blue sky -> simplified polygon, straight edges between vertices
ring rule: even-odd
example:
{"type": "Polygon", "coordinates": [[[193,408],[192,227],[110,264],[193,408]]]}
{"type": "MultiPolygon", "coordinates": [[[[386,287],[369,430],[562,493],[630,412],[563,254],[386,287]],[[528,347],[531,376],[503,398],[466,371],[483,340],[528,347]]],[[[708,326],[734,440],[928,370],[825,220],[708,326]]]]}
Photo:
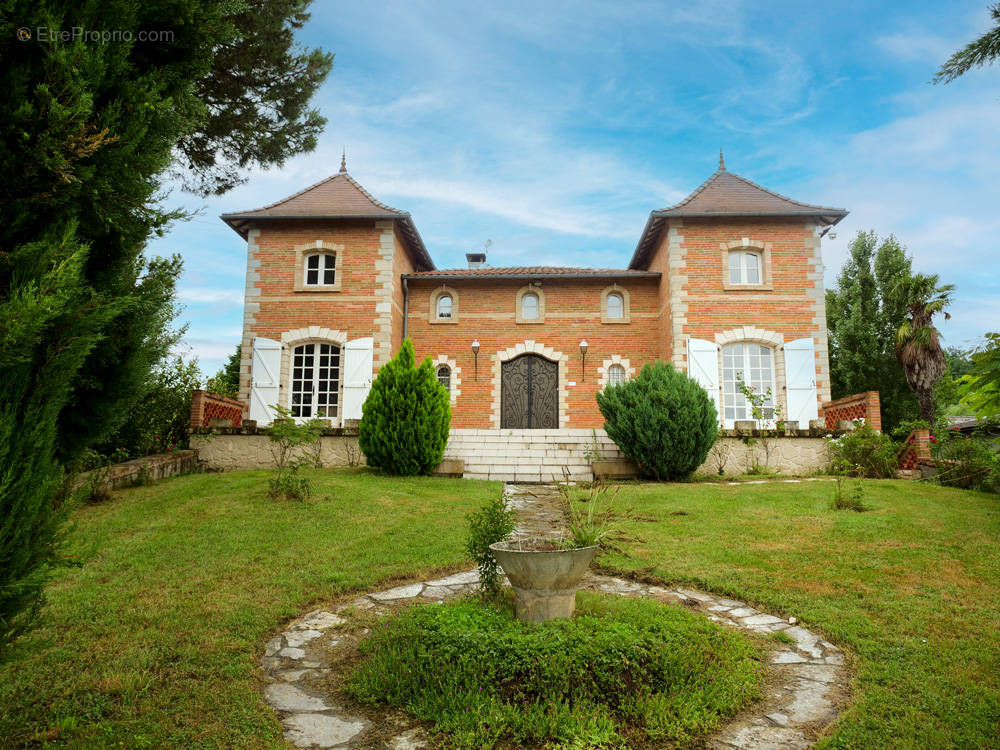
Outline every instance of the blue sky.
{"type": "Polygon", "coordinates": [[[1000,140],[1000,66],[973,72],[947,86],[928,84],[937,68],[952,52],[989,28],[987,1],[938,3],[748,3],[733,1],[466,4],[439,2],[349,3],[318,0],[300,41],[336,53],[335,67],[314,102],[329,120],[317,150],[269,171],[249,173],[249,183],[208,202],[175,190],[170,200],[201,213],[151,245],[151,254],[182,253],[186,267],[179,286],[188,356],[197,356],[206,375],[213,373],[240,340],[246,245],[217,215],[270,203],[336,172],[346,144],[349,172],[377,197],[411,213],[438,267],[463,266],[465,253],[491,239],[491,265],[549,264],[624,267],[651,210],[679,201],[715,171],[720,145],[730,170],[798,200],[845,208],[852,212],[823,245],[827,287],[835,282],[849,242],[860,228],[896,234],[914,256],[914,267],[958,286],[952,320],[941,325],[947,345],[967,345],[1000,325],[1000,140]]]}

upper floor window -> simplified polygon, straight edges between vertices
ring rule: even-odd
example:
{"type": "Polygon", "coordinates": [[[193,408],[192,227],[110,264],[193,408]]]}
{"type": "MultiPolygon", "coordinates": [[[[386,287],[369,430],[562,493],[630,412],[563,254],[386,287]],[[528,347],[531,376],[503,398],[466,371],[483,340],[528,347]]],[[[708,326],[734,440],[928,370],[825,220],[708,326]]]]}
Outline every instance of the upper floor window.
{"type": "Polygon", "coordinates": [[[451,369],[446,365],[442,365],[437,368],[437,378],[439,383],[450,393],[451,389],[451,369]]]}
{"type": "Polygon", "coordinates": [[[334,286],[336,282],[336,255],[331,253],[307,255],[305,259],[304,282],[305,286],[334,286]]]}
{"type": "Polygon", "coordinates": [[[623,296],[619,293],[615,292],[607,295],[606,302],[606,311],[608,319],[619,320],[624,317],[624,301],[623,296]]]}
{"type": "Polygon", "coordinates": [[[533,292],[528,292],[523,295],[521,299],[521,318],[528,320],[537,320],[539,317],[539,298],[537,294],[533,292]]]}
{"type": "Polygon", "coordinates": [[[608,368],[607,375],[607,385],[612,386],[620,385],[624,383],[626,379],[626,372],[624,367],[620,364],[613,364],[608,368]]]}
{"type": "Polygon", "coordinates": [[[729,252],[729,283],[733,285],[762,285],[761,258],[760,253],[744,250],[729,252]]]}
{"type": "Polygon", "coordinates": [[[437,310],[436,314],[438,319],[448,319],[452,318],[453,300],[450,294],[442,294],[437,299],[437,310]]]}

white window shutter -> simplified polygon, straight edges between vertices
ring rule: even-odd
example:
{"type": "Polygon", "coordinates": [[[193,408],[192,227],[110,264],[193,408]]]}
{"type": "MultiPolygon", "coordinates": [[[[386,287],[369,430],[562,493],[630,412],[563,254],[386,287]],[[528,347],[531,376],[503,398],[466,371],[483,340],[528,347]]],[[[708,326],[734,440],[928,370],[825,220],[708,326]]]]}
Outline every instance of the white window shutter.
{"type": "Polygon", "coordinates": [[[722,413],[719,397],[720,388],[718,354],[718,345],[714,342],[690,337],[688,341],[688,375],[704,388],[715,406],[720,420],[722,419],[722,413]]]}
{"type": "Polygon", "coordinates": [[[787,412],[786,421],[792,426],[796,425],[801,429],[808,429],[810,420],[818,419],[815,349],[814,340],[810,338],[800,338],[784,344],[786,382],[787,412]]]}
{"type": "Polygon", "coordinates": [[[257,336],[252,343],[251,385],[250,390],[249,418],[255,420],[261,425],[270,424],[274,416],[272,406],[278,403],[279,395],[279,381],[282,345],[277,341],[257,336]]]}
{"type": "Polygon", "coordinates": [[[344,349],[343,404],[342,415],[344,419],[360,419],[362,415],[362,407],[371,388],[372,378],[374,341],[372,337],[368,337],[347,342],[344,349]]]}

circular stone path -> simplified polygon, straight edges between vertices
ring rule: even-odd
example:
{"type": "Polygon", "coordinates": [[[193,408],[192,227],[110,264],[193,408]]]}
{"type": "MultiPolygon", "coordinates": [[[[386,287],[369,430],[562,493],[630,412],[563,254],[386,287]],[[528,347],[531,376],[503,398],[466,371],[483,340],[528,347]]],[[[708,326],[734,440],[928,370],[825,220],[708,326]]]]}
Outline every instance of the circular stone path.
{"type": "MultiPolygon", "coordinates": [[[[477,588],[478,573],[474,570],[442,578],[409,584],[361,596],[329,610],[314,610],[292,621],[268,642],[260,663],[265,681],[264,698],[278,713],[288,741],[300,748],[373,748],[389,750],[409,750],[432,747],[418,721],[389,708],[375,721],[353,714],[334,698],[343,675],[337,666],[349,663],[358,643],[369,632],[364,624],[409,604],[441,602],[477,588]]],[[[772,651],[764,698],[743,712],[704,742],[712,750],[743,748],[750,750],[795,750],[811,747],[819,732],[838,716],[838,708],[846,701],[849,677],[843,653],[834,645],[794,622],[761,612],[742,602],[695,590],[642,584],[614,577],[590,574],[583,581],[583,589],[632,597],[645,597],[703,612],[710,619],[723,626],[765,634],[782,631],[788,639],[772,651]]],[[[507,485],[505,493],[518,514],[519,526],[514,536],[563,536],[560,500],[556,488],[539,485],[507,485]]]]}

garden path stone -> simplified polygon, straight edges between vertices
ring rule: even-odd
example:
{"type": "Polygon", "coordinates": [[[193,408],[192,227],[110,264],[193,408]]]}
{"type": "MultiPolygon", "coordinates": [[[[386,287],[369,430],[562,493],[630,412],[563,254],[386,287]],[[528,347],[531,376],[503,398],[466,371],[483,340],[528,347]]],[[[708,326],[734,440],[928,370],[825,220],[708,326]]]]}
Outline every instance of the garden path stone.
{"type": "MultiPolygon", "coordinates": [[[[388,614],[392,608],[417,603],[440,603],[476,586],[479,572],[472,570],[441,578],[368,593],[336,607],[336,612],[314,610],[291,622],[267,642],[260,663],[265,681],[264,698],[279,714],[287,740],[299,748],[348,748],[376,746],[394,750],[414,750],[433,747],[422,728],[382,716],[372,721],[347,713],[325,685],[339,654],[369,632],[367,628],[352,632],[341,626],[348,625],[351,610],[369,610],[379,615],[388,614]]],[[[794,617],[786,619],[760,611],[747,603],[688,588],[669,589],[597,574],[586,575],[582,588],[632,597],[646,597],[699,612],[724,627],[767,633],[780,628],[796,641],[775,648],[764,698],[706,740],[704,746],[718,750],[794,750],[811,747],[822,728],[835,719],[848,694],[849,680],[844,654],[833,644],[799,624],[794,617]]],[[[505,494],[518,511],[518,533],[543,538],[565,538],[569,534],[558,488],[541,485],[506,485],[505,494]]]]}
{"type": "Polygon", "coordinates": [[[344,746],[362,732],[366,725],[363,720],[346,721],[338,717],[316,713],[297,713],[287,718],[284,722],[286,728],[285,738],[297,747],[308,748],[331,748],[344,746]]]}

